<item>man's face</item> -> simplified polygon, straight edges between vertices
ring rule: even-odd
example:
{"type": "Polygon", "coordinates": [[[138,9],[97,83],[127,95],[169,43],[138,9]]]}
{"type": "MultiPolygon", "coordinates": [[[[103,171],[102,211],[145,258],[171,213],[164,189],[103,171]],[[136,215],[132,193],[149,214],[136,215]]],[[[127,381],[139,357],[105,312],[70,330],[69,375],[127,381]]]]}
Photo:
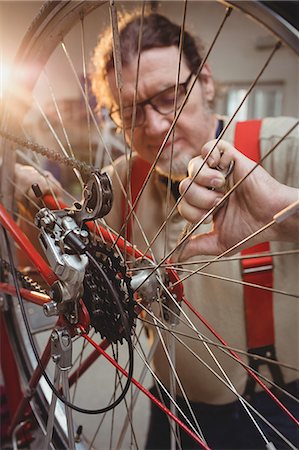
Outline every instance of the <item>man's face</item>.
{"type": "MultiPolygon", "coordinates": [[[[188,163],[191,158],[199,154],[202,146],[209,140],[215,137],[216,120],[209,108],[208,102],[212,100],[214,95],[214,84],[207,66],[203,68],[201,81],[196,83],[185,107],[178,120],[175,128],[173,153],[171,157],[173,135],[171,134],[156,166],[161,173],[166,174],[170,173],[170,164],[172,165],[171,172],[173,176],[179,179],[186,175],[188,163]]],[[[176,84],[179,51],[175,46],[147,50],[141,53],[137,95],[137,103],[152,97],[176,84]]],[[[161,145],[170,127],[174,116],[173,112],[163,116],[149,104],[143,105],[144,123],[136,128],[132,137],[130,128],[125,130],[126,138],[129,144],[146,161],[153,163],[161,145]]],[[[131,63],[123,69],[123,79],[122,100],[124,108],[133,104],[136,81],[137,57],[131,63]]],[[[113,70],[108,75],[111,91],[116,107],[119,107],[118,93],[115,82],[113,70]]],[[[184,83],[191,74],[183,58],[180,73],[180,83],[184,83]]],[[[192,77],[190,85],[194,78],[192,77]]]]}

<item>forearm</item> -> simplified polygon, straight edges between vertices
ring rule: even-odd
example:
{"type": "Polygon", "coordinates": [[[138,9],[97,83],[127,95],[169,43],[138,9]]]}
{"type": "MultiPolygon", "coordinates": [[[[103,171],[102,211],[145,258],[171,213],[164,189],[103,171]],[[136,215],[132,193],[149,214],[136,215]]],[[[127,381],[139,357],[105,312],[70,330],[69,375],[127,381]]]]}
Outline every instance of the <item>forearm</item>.
{"type": "Polygon", "coordinates": [[[299,242],[299,190],[297,189],[286,186],[284,186],[281,195],[278,194],[278,198],[280,199],[280,210],[273,217],[275,224],[273,227],[273,240],[282,241],[299,242]]]}

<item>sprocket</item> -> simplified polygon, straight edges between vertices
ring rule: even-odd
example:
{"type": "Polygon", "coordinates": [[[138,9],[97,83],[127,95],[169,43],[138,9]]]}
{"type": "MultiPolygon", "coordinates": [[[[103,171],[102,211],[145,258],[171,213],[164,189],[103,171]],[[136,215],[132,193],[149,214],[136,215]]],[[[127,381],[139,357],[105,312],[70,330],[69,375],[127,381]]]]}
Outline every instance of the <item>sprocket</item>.
{"type": "Polygon", "coordinates": [[[105,273],[110,282],[112,287],[120,302],[121,309],[111,294],[104,276],[89,263],[85,275],[83,300],[90,316],[90,322],[92,327],[111,343],[115,343],[118,341],[122,343],[124,339],[128,340],[128,331],[131,335],[135,326],[136,318],[135,307],[137,304],[133,297],[133,291],[131,287],[130,279],[126,273],[126,269],[117,255],[110,249],[102,243],[97,242],[90,245],[88,250],[95,259],[105,273]],[[124,327],[126,321],[127,332],[124,327]]]}

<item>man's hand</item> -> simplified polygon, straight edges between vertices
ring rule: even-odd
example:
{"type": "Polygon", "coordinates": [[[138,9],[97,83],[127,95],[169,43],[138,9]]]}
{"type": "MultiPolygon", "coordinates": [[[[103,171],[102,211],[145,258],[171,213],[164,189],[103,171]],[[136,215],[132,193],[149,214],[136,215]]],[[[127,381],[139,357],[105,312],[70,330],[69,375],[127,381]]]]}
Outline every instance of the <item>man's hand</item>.
{"type": "MultiPolygon", "coordinates": [[[[184,260],[191,256],[203,254],[217,255],[230,248],[237,243],[270,222],[275,214],[298,199],[298,190],[281,184],[268,174],[262,167],[258,166],[249,176],[229,197],[210,220],[213,220],[213,230],[209,233],[194,236],[186,244],[179,258],[184,260]]],[[[208,212],[214,206],[220,201],[228,189],[225,174],[233,160],[234,162],[234,169],[228,180],[229,187],[235,184],[252,169],[255,163],[246,157],[227,142],[221,139],[195,178],[178,207],[181,215],[188,221],[192,223],[198,223],[208,212]]],[[[287,240],[296,241],[298,233],[288,237],[286,230],[275,225],[252,239],[245,245],[236,250],[268,240],[287,240]]],[[[203,163],[204,159],[216,142],[211,140],[202,148],[201,155],[191,160],[188,167],[189,177],[183,180],[180,185],[180,191],[181,195],[185,192],[191,180],[203,163]]]]}
{"type": "Polygon", "coordinates": [[[17,163],[15,166],[15,177],[16,187],[15,192],[16,200],[21,201],[24,195],[29,196],[31,199],[36,200],[35,194],[31,188],[32,184],[38,184],[43,194],[53,194],[57,196],[57,197],[61,197],[62,193],[62,186],[54,177],[49,171],[44,171],[42,176],[34,167],[27,165],[22,165],[17,163]]]}

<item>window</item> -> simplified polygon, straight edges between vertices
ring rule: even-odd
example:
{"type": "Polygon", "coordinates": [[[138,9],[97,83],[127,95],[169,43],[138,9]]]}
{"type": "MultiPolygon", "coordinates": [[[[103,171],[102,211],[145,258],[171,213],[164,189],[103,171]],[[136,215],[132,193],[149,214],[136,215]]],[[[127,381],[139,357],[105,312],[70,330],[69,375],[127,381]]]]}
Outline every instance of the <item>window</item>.
{"type": "MultiPolygon", "coordinates": [[[[282,82],[272,82],[268,83],[258,84],[253,90],[245,101],[237,115],[237,120],[244,120],[264,117],[269,116],[274,117],[282,114],[283,98],[283,90],[284,86],[282,82]]],[[[240,104],[249,88],[249,84],[241,84],[235,83],[224,86],[222,91],[224,94],[220,100],[219,104],[222,114],[228,115],[230,118],[240,104]]]]}

